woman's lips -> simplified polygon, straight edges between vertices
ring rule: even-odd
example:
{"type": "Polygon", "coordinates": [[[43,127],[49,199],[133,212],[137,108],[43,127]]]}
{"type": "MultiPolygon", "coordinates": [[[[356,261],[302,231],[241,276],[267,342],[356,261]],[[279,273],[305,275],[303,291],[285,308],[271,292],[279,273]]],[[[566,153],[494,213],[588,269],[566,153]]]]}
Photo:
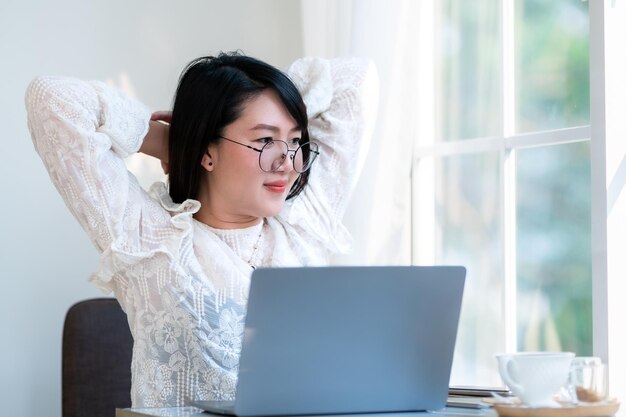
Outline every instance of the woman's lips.
{"type": "Polygon", "coordinates": [[[265,182],[264,187],[270,191],[276,193],[282,193],[286,190],[287,182],[288,181],[275,181],[273,182],[266,183],[265,182]]]}

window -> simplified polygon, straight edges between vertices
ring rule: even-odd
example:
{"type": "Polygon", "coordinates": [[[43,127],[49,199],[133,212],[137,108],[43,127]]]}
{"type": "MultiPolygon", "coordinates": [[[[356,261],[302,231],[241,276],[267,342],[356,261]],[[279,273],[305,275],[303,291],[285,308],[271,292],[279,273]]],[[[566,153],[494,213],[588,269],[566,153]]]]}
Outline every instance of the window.
{"type": "Polygon", "coordinates": [[[530,350],[569,350],[581,355],[592,355],[591,262],[591,190],[589,106],[589,28],[588,3],[577,0],[475,0],[444,0],[434,3],[434,93],[435,113],[432,137],[418,139],[413,168],[413,263],[460,264],[468,267],[465,296],[451,381],[453,385],[501,385],[494,356],[497,351],[530,350]]]}

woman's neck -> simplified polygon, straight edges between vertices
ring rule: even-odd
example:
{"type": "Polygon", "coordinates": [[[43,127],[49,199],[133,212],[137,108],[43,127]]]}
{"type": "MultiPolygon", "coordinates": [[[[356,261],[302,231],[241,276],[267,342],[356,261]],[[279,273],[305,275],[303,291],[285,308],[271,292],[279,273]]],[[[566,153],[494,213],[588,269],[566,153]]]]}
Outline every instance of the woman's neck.
{"type": "Polygon", "coordinates": [[[263,218],[239,214],[215,214],[219,212],[211,209],[211,204],[201,203],[201,206],[198,212],[193,215],[195,219],[211,227],[219,229],[240,229],[250,227],[259,224],[263,218]]]}

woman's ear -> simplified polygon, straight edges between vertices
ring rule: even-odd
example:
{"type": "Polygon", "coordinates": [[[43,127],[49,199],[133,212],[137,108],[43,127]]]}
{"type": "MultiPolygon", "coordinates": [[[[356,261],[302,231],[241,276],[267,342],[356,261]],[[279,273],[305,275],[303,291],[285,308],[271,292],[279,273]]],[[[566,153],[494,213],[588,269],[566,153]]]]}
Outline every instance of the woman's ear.
{"type": "Polygon", "coordinates": [[[207,150],[203,156],[201,161],[201,165],[203,166],[206,171],[211,172],[213,171],[214,166],[211,155],[208,150],[207,150]]]}

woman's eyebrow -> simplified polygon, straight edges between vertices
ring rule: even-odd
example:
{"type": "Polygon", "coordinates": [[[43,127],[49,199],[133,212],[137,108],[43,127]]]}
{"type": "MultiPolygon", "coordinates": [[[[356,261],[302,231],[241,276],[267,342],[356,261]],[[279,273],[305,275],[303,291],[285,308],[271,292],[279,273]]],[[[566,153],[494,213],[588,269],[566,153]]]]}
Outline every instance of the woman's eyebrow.
{"type": "MultiPolygon", "coordinates": [[[[278,132],[281,130],[276,126],[270,125],[260,123],[262,124],[258,124],[250,129],[251,130],[269,130],[273,132],[278,132]]],[[[291,129],[290,128],[290,132],[298,132],[301,130],[300,127],[296,126],[291,129]]]]}

